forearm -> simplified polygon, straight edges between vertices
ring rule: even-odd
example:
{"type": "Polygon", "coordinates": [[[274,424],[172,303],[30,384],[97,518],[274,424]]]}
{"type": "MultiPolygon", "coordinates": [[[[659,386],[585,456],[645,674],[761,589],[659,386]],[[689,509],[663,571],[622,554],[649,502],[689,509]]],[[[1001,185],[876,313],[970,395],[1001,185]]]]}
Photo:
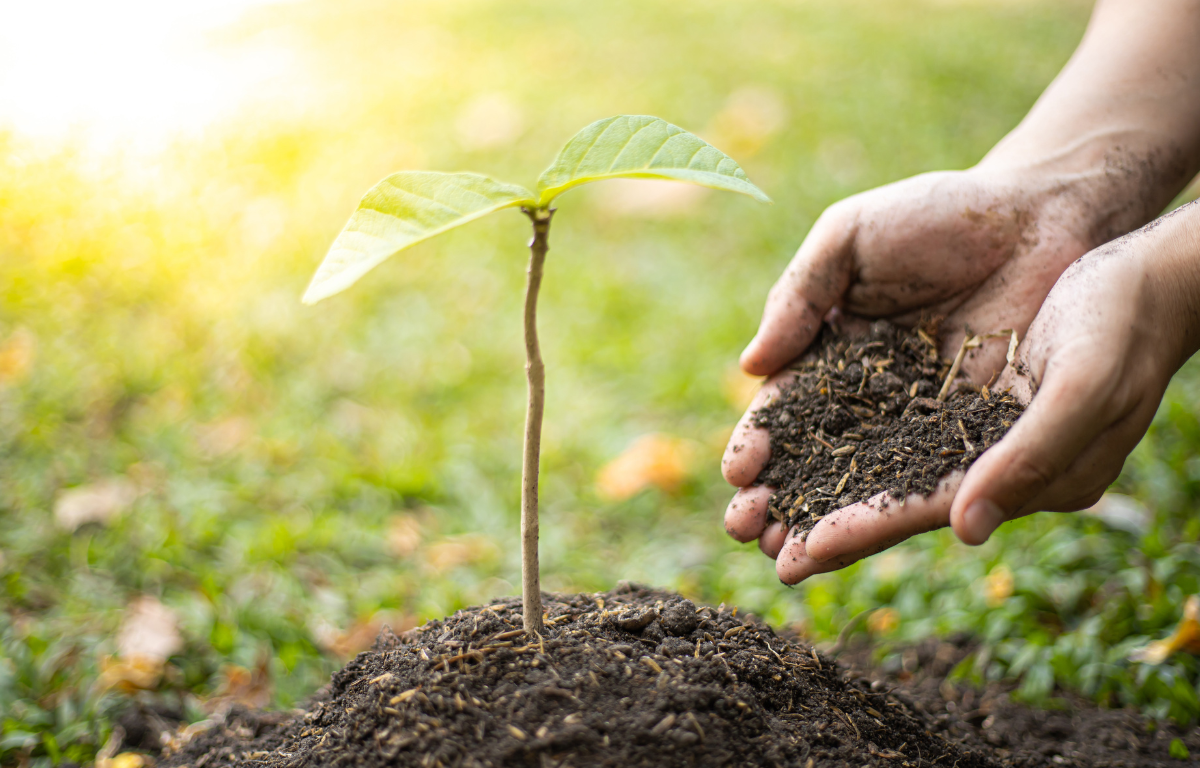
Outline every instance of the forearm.
{"type": "Polygon", "coordinates": [[[1100,0],[1079,49],[1021,123],[980,162],[980,168],[1029,171],[1076,185],[1084,191],[1092,214],[1106,222],[1094,235],[1100,242],[1132,230],[1157,215],[1200,169],[1200,0],[1100,0]]]}

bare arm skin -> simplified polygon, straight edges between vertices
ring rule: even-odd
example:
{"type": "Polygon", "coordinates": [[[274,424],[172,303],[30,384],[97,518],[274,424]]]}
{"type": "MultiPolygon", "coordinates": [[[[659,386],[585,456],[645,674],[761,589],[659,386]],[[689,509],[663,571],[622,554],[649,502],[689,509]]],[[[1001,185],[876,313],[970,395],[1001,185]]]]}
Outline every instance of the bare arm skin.
{"type": "MultiPolygon", "coordinates": [[[[982,456],[966,479],[953,475],[930,499],[909,498],[904,516],[882,514],[873,504],[854,505],[826,517],[803,542],[766,523],[767,488],[749,487],[769,457],[768,435],[750,424],[751,413],[775,395],[781,371],[809,345],[827,312],[836,307],[848,314],[913,323],[923,315],[944,315],[944,355],[955,352],[967,327],[979,332],[1014,327],[1024,339],[1022,355],[1045,349],[1045,364],[1061,353],[1055,341],[1061,321],[1042,321],[1039,309],[1061,275],[1084,254],[1151,221],[1200,169],[1200,0],[1100,0],[1079,49],[1023,121],[976,166],[965,171],[926,174],[848,198],[824,212],[769,295],[759,331],[741,356],[747,373],[773,376],[736,428],[723,462],[724,476],[740,489],[726,513],[726,529],[739,541],[758,539],[786,584],[844,566],[920,532],[951,524],[965,542],[980,543],[995,529],[990,521],[1029,512],[1041,496],[1015,490],[1026,481],[985,474],[1004,455],[1012,468],[1023,462],[1013,445],[1030,445],[1063,425],[1044,419],[1048,406],[1033,407],[1007,439],[982,456]]],[[[979,384],[988,381],[1004,367],[1004,343],[985,346],[967,358],[963,371],[979,384]]],[[[1123,452],[1092,468],[1086,483],[1075,468],[1073,481],[1103,490],[1137,438],[1123,452]]],[[[1166,244],[1152,238],[1124,260],[1137,265],[1166,244]]],[[[1040,508],[1081,508],[1087,494],[1040,508]]],[[[1096,293],[1094,301],[1127,301],[1128,295],[1096,293]]],[[[1097,271],[1117,281],[1124,274],[1114,267],[1097,271]]],[[[1053,488],[1056,479],[1038,476],[1029,482],[1053,488]]],[[[1198,226],[1192,213],[1176,226],[1198,226]]]]}

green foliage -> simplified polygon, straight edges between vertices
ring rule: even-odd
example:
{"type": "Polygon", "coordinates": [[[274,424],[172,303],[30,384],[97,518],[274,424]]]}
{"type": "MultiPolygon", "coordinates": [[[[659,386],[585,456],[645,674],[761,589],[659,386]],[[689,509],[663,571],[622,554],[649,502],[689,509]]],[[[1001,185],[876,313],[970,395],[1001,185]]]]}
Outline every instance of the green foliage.
{"type": "Polygon", "coordinates": [[[369,190],[325,257],[302,300],[311,304],[345,290],[367,272],[399,251],[500,209],[533,203],[532,193],[518,186],[504,184],[479,174],[405,171],[393,174],[369,190]]]}
{"type": "Polygon", "coordinates": [[[770,198],[751,182],[738,164],[726,155],[694,135],[659,118],[641,115],[623,115],[597,121],[584,128],[567,143],[553,163],[538,179],[538,206],[547,207],[555,197],[576,186],[594,181],[617,178],[646,178],[685,181],[747,195],[761,202],[770,202],[770,198]]]}
{"type": "Polygon", "coordinates": [[[592,123],[571,139],[539,180],[537,200],[528,190],[473,173],[403,172],[393,174],[369,190],[325,257],[302,300],[309,305],[343,291],[376,266],[403,249],[498,210],[516,206],[548,207],[553,198],[570,188],[593,181],[617,178],[648,178],[680,180],[746,194],[764,202],[771,202],[732,159],[697,137],[661,119],[647,116],[618,116],[592,123]]]}
{"type": "Polygon", "coordinates": [[[1183,760],[1190,758],[1190,753],[1188,749],[1181,739],[1175,738],[1170,742],[1169,749],[1169,754],[1171,758],[1183,760]]]}

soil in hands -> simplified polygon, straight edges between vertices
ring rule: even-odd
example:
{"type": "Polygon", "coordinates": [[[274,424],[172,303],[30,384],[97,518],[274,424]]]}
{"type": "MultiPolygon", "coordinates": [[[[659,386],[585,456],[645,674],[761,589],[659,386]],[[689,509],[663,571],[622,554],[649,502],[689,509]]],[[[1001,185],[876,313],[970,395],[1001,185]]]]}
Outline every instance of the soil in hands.
{"type": "Polygon", "coordinates": [[[676,595],[628,585],[609,593],[544,597],[548,620],[541,638],[523,634],[519,601],[507,600],[463,611],[398,637],[385,630],[374,647],[347,665],[304,711],[270,715],[235,709],[189,740],[179,735],[168,748],[164,765],[190,768],[340,766],[655,766],[890,766],[979,768],[999,765],[975,747],[954,744],[931,731],[931,721],[878,685],[844,677],[833,662],[798,642],[781,638],[765,624],[731,610],[698,607],[676,595]]]}
{"type": "Polygon", "coordinates": [[[770,431],[771,457],[757,482],[777,488],[769,502],[770,517],[806,535],[825,514],[886,492],[883,503],[902,505],[908,494],[931,495],[941,478],[966,467],[1005,434],[1024,409],[1010,394],[962,386],[943,401],[937,399],[952,362],[939,359],[935,327],[903,330],[885,321],[876,321],[866,336],[852,337],[826,325],[810,350],[793,368],[796,375],[773,402],[756,412],[756,424],[770,431]]]}

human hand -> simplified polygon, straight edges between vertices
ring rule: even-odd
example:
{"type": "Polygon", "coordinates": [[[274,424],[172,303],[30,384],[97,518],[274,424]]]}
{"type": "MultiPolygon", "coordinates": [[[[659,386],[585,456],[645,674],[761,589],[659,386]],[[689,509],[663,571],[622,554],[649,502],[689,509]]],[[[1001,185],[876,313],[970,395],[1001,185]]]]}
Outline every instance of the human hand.
{"type": "Polygon", "coordinates": [[[1200,279],[1200,206],[1194,204],[1152,225],[1093,251],[1070,267],[1054,286],[1019,349],[1015,365],[1005,369],[995,387],[1010,390],[1030,407],[1002,440],[983,454],[968,471],[947,477],[931,497],[909,496],[904,515],[888,514],[875,499],[833,512],[814,527],[805,542],[793,537],[781,542],[776,571],[788,584],[845,565],[920,532],[949,524],[964,543],[981,544],[1004,522],[1037,511],[1074,511],[1094,504],[1119,473],[1126,457],[1147,430],[1171,376],[1200,344],[1200,279]]]}
{"type": "MultiPolygon", "coordinates": [[[[886,319],[910,326],[924,316],[943,315],[943,355],[952,356],[969,326],[977,331],[1012,327],[1022,335],[1062,269],[1089,249],[1095,228],[1090,216],[1096,208],[1082,184],[1032,172],[974,168],[968,171],[925,174],[848,198],[824,211],[768,297],[759,331],[741,355],[742,369],[753,375],[774,375],[809,346],[829,310],[836,306],[848,314],[886,319]]],[[[770,449],[765,431],[752,427],[751,414],[778,393],[777,380],[768,380],[735,430],[723,462],[723,475],[733,486],[748,487],[766,463],[770,449]]],[[[1004,345],[989,345],[969,355],[962,372],[973,379],[985,382],[1004,365],[1004,345]]],[[[736,527],[755,539],[754,525],[736,527]]]]}
{"type": "Polygon", "coordinates": [[[962,479],[950,510],[950,522],[959,538],[969,544],[982,544],[1002,522],[1038,511],[1073,511],[1092,506],[1117,477],[1126,458],[1147,431],[1172,376],[1200,346],[1200,204],[1194,202],[1137,231],[1093,251],[1069,268],[1051,291],[1018,352],[1016,365],[1002,374],[997,387],[1010,387],[1020,399],[1033,401],[1008,434],[977,460],[962,479]]]}
{"type": "MultiPolygon", "coordinates": [[[[1087,250],[1095,232],[1093,190],[1084,183],[1021,170],[978,168],[967,171],[926,174],[853,197],[833,206],[822,215],[769,296],[760,330],[741,357],[744,370],[754,374],[774,374],[808,346],[830,309],[911,324],[924,315],[943,315],[943,355],[953,356],[968,327],[978,332],[1013,327],[1022,335],[1061,271],[1087,250]]],[[[784,532],[778,524],[767,525],[767,501],[773,488],[750,487],[771,454],[767,432],[753,425],[752,414],[776,395],[786,372],[768,380],[736,428],[725,455],[722,471],[729,482],[742,488],[727,508],[726,531],[742,542],[758,538],[764,553],[775,558],[783,544],[784,532]]],[[[913,534],[912,525],[923,525],[922,531],[943,524],[948,503],[938,492],[931,500],[938,514],[922,517],[919,503],[904,516],[910,526],[900,530],[877,530],[867,543],[875,551],[913,534]]],[[[964,375],[984,384],[1004,366],[1006,345],[1002,342],[975,350],[963,364],[964,375]]],[[[823,564],[827,571],[853,561],[841,557],[823,564]]]]}

